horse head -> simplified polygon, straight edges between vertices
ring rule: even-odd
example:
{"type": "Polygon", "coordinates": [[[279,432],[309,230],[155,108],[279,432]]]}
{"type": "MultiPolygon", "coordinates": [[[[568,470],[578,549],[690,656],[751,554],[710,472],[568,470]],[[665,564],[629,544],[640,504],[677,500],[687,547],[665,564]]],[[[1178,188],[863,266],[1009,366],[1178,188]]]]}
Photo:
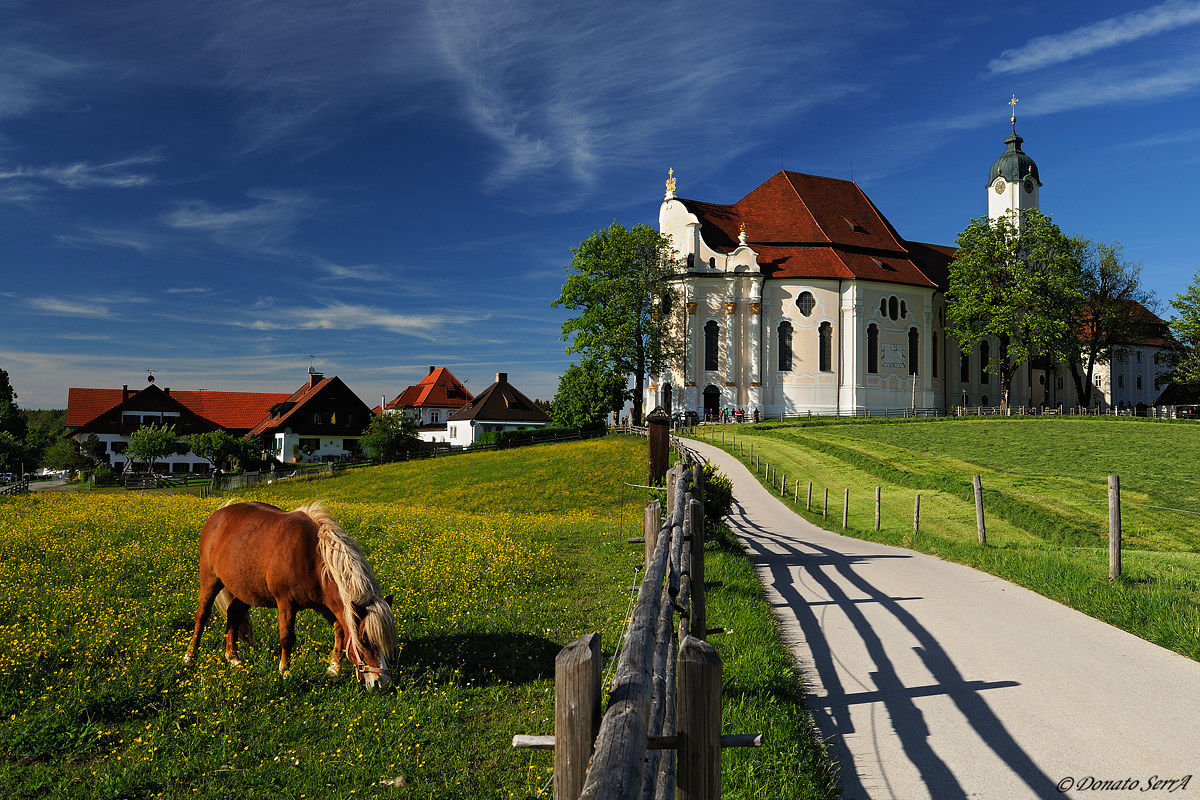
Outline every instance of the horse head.
{"type": "Polygon", "coordinates": [[[354,663],[357,680],[368,689],[386,690],[392,682],[388,664],[395,662],[399,649],[397,633],[391,609],[392,595],[382,598],[377,596],[365,604],[353,603],[353,624],[354,632],[346,638],[346,656],[354,663]]]}

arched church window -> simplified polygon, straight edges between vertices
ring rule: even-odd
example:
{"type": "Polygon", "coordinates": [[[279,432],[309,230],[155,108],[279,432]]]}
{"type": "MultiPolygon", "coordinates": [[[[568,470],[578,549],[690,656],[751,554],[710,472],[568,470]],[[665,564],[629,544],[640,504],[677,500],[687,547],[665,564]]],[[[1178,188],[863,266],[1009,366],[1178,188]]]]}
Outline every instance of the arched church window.
{"type": "Polygon", "coordinates": [[[828,321],[820,323],[819,332],[819,370],[823,372],[832,372],[832,326],[828,321]]]}
{"type": "Polygon", "coordinates": [[[988,369],[990,358],[990,343],[986,341],[980,342],[980,380],[981,384],[987,384],[991,381],[988,369]]]}
{"type": "Polygon", "coordinates": [[[960,366],[960,382],[964,384],[969,384],[970,380],[970,356],[968,352],[961,355],[960,366]]]}
{"type": "Polygon", "coordinates": [[[867,329],[867,366],[866,370],[868,374],[878,374],[878,357],[879,353],[878,328],[875,324],[870,324],[867,329]]]}
{"type": "Polygon", "coordinates": [[[902,300],[900,302],[900,318],[907,318],[907,306],[906,301],[902,300]]]}
{"type": "Polygon", "coordinates": [[[797,305],[801,314],[806,317],[810,316],[815,306],[815,300],[813,296],[810,292],[806,291],[800,294],[797,299],[797,305]]]}
{"type": "Polygon", "coordinates": [[[887,298],[881,298],[879,312],[881,317],[887,317],[887,298]]]}
{"type": "Polygon", "coordinates": [[[1125,387],[1124,378],[1123,374],[1118,374],[1117,383],[1117,389],[1124,389],[1125,387]]]}
{"type": "Polygon", "coordinates": [[[919,333],[916,327],[909,328],[908,337],[908,360],[909,374],[914,375],[918,374],[918,361],[919,333]]]}
{"type": "Polygon", "coordinates": [[[1142,376],[1136,376],[1136,388],[1140,391],[1143,387],[1142,376]]]}
{"type": "Polygon", "coordinates": [[[933,332],[931,341],[932,347],[932,363],[931,367],[932,371],[932,377],[936,379],[939,377],[939,360],[938,351],[939,337],[937,331],[933,332]]]}
{"type": "Polygon", "coordinates": [[[778,327],[778,370],[782,372],[791,372],[793,364],[793,353],[792,340],[793,330],[792,326],[789,322],[783,321],[778,327]]]}
{"type": "Polygon", "coordinates": [[[888,315],[890,319],[895,320],[898,318],[898,299],[894,296],[888,300],[888,315]]]}
{"type": "Polygon", "coordinates": [[[710,320],[705,324],[704,331],[704,370],[719,370],[719,357],[718,353],[719,331],[719,325],[716,321],[710,320]]]}

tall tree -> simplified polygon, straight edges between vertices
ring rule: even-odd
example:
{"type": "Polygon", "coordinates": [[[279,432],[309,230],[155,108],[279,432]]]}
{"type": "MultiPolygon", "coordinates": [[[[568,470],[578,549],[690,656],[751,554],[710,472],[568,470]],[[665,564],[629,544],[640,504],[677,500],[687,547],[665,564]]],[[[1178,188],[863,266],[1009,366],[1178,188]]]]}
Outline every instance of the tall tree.
{"type": "Polygon", "coordinates": [[[1169,302],[1175,312],[1170,322],[1171,331],[1176,341],[1176,347],[1171,359],[1173,368],[1170,376],[1173,381],[1194,386],[1200,386],[1200,271],[1198,271],[1184,291],[1169,302]]]}
{"type": "Polygon", "coordinates": [[[1064,235],[1049,217],[1031,209],[1017,217],[1010,214],[992,221],[985,217],[972,220],[958,236],[958,253],[950,268],[946,318],[948,331],[966,349],[991,336],[1002,345],[994,350],[989,369],[1000,377],[1002,406],[1008,407],[1011,381],[1019,365],[1038,355],[1060,362],[1068,361],[1073,348],[1072,337],[1081,299],[1078,278],[1083,242],[1064,235]]]}
{"type": "Polygon", "coordinates": [[[1139,306],[1148,307],[1154,303],[1153,296],[1141,286],[1141,264],[1126,259],[1120,244],[1087,242],[1080,254],[1079,289],[1081,300],[1077,317],[1074,322],[1075,340],[1079,346],[1070,351],[1067,363],[1071,371],[1081,405],[1090,406],[1092,401],[1094,368],[1110,361],[1116,348],[1146,335],[1146,321],[1139,313],[1139,306]]]}
{"type": "Polygon", "coordinates": [[[364,432],[359,438],[359,443],[371,458],[381,462],[390,462],[399,460],[404,454],[416,448],[419,439],[415,419],[402,411],[384,412],[373,416],[364,432]]]}
{"type": "Polygon", "coordinates": [[[5,432],[10,434],[19,441],[23,441],[27,430],[26,418],[21,412],[16,403],[17,395],[13,389],[7,371],[0,369],[0,432],[5,432]]]}
{"type": "Polygon", "coordinates": [[[648,374],[657,373],[671,356],[673,349],[667,320],[673,305],[669,278],[673,272],[672,253],[668,240],[651,227],[640,224],[629,230],[615,222],[607,228],[596,232],[572,249],[573,257],[560,296],[553,304],[579,313],[562,324],[562,340],[571,342],[566,351],[569,355],[578,352],[605,365],[609,371],[623,378],[633,377],[632,399],[634,424],[641,424],[644,388],[648,374]]]}
{"type": "Polygon", "coordinates": [[[604,420],[609,413],[620,408],[627,393],[627,380],[613,372],[608,365],[594,358],[585,358],[578,363],[570,365],[561,377],[551,405],[551,415],[555,425],[562,427],[579,426],[604,420]]]}
{"type": "Polygon", "coordinates": [[[228,463],[232,469],[236,464],[252,460],[260,449],[255,442],[247,439],[236,437],[221,428],[213,431],[189,435],[186,439],[189,449],[196,455],[209,461],[215,469],[220,469],[228,463]]]}

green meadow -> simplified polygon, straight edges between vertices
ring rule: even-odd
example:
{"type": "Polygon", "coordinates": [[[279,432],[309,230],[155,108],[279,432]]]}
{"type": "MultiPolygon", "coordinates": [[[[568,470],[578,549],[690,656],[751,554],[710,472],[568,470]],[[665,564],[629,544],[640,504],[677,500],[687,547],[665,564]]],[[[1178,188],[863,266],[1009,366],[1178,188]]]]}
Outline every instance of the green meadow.
{"type": "MultiPolygon", "coordinates": [[[[645,439],[612,438],[365,468],[336,478],[253,488],[235,495],[291,508],[320,498],[363,547],[393,605],[402,644],[394,692],[368,695],[347,677],[331,682],[324,674],[333,632],[315,612],[300,614],[292,674],[280,678],[273,611],[252,612],[260,647],[241,650],[242,666],[224,664],[220,620],[209,622],[196,664],[181,664],[196,603],[196,542],[205,518],[233,494],[206,498],[180,490],[65,492],[0,500],[0,798],[357,798],[535,798],[550,777],[551,752],[513,750],[512,735],[553,733],[553,663],[560,646],[586,632],[601,631],[607,669],[622,625],[641,548],[625,539],[639,533],[646,492],[626,485],[645,482],[645,439]]],[[[837,796],[831,768],[812,734],[795,666],[781,643],[749,561],[724,537],[710,545],[709,577],[725,584],[710,593],[709,623],[731,631],[713,638],[725,662],[725,731],[766,733],[766,747],[725,753],[725,797],[826,798],[837,796]]]]}
{"type": "Polygon", "coordinates": [[[848,534],[910,547],[989,571],[1192,658],[1200,658],[1200,473],[1194,455],[1200,448],[1200,425],[1124,418],[1067,418],[964,418],[854,421],[806,420],[701,429],[700,434],[748,460],[751,451],[788,479],[787,498],[800,513],[829,529],[840,532],[844,489],[850,489],[848,534]],[[1123,574],[1117,581],[1109,581],[1107,478],[1119,474],[1122,488],[1123,574]],[[987,546],[978,546],[971,476],[979,474],[984,488],[987,546]],[[882,525],[874,531],[874,491],[881,486],[882,525]],[[920,531],[913,535],[914,497],[921,494],[920,531]],[[807,482],[813,481],[813,510],[806,509],[807,482]],[[827,518],[821,513],[826,488],[831,491],[827,518]],[[794,482],[801,484],[797,503],[794,482]]]}

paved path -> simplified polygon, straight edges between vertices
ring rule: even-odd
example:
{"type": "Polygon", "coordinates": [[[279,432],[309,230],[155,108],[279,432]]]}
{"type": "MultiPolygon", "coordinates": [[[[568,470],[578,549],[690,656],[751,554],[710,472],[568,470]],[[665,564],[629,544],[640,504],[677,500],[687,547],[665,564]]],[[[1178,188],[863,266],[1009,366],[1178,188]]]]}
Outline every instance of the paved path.
{"type": "Polygon", "coordinates": [[[790,644],[805,670],[815,722],[839,765],[846,798],[955,799],[963,798],[1200,797],[1200,664],[993,576],[924,554],[832,534],[803,520],[767,491],[735,457],[707,444],[687,442],[734,480],[735,506],[728,521],[747,546],[790,644]],[[1088,789],[1087,776],[1103,780],[1137,780],[1136,789],[1088,789]],[[1187,785],[1146,790],[1151,778],[1180,778],[1196,773],[1187,785]],[[1075,784],[1063,793],[1057,787],[1070,778],[1075,784]]]}

